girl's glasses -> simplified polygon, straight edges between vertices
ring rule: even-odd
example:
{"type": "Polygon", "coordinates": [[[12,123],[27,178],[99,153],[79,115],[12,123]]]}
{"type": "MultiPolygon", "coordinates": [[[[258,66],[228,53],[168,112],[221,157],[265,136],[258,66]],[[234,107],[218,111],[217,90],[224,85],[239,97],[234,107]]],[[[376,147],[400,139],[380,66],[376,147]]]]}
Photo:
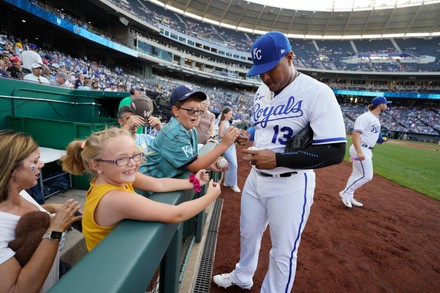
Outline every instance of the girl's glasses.
{"type": "Polygon", "coordinates": [[[94,160],[97,161],[107,163],[111,163],[117,165],[115,166],[122,167],[128,165],[131,159],[135,162],[138,162],[142,160],[144,156],[144,154],[142,153],[138,153],[130,157],[125,157],[114,160],[110,160],[96,159],[94,160]]]}

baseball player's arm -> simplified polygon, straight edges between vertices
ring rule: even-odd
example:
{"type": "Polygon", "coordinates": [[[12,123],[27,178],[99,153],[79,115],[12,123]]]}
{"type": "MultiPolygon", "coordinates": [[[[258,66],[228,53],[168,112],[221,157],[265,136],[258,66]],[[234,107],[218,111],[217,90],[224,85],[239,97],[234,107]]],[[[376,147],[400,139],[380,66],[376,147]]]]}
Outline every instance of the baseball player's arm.
{"type": "Polygon", "coordinates": [[[352,134],[352,143],[356,151],[358,160],[361,161],[365,159],[365,157],[362,151],[361,142],[361,132],[355,131],[353,131],[352,134]]]}
{"type": "Polygon", "coordinates": [[[276,167],[283,167],[295,169],[314,169],[321,168],[340,163],[343,159],[345,154],[346,143],[337,143],[331,144],[313,146],[305,150],[301,150],[287,153],[275,153],[268,149],[260,150],[243,150],[242,152],[246,154],[251,154],[251,156],[246,156],[242,159],[249,161],[259,169],[272,169],[276,167]]]}

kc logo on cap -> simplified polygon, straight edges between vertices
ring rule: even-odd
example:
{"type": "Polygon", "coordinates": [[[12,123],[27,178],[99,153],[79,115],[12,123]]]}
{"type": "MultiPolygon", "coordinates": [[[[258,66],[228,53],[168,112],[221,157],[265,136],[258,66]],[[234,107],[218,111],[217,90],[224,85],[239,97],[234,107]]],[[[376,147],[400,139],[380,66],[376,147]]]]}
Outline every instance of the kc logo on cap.
{"type": "Polygon", "coordinates": [[[262,56],[261,55],[261,49],[255,48],[253,50],[253,59],[261,60],[262,56]]]}
{"type": "Polygon", "coordinates": [[[279,62],[281,58],[285,56],[291,51],[291,47],[290,43],[288,39],[283,33],[279,32],[270,32],[266,34],[261,36],[256,40],[252,46],[251,51],[253,62],[253,66],[246,75],[250,76],[259,75],[269,71],[275,67],[279,62]]]}

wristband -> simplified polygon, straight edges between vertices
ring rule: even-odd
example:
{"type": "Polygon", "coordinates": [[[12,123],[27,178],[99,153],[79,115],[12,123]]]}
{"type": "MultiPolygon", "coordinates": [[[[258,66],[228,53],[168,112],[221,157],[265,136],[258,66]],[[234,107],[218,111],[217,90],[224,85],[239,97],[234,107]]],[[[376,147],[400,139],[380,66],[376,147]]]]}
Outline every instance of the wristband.
{"type": "Polygon", "coordinates": [[[195,174],[191,174],[189,178],[190,182],[193,183],[194,186],[194,190],[197,192],[201,192],[201,189],[199,180],[197,179],[195,174]]]}

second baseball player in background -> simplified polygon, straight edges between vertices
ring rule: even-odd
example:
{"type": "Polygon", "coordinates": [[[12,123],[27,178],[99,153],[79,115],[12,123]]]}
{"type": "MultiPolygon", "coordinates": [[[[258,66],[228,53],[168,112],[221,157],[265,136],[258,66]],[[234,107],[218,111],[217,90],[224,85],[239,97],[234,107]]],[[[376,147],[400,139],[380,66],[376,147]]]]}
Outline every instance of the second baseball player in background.
{"type": "MultiPolygon", "coordinates": [[[[342,112],[332,91],[329,87],[306,75],[300,73],[293,67],[293,54],[289,41],[285,35],[279,32],[270,32],[257,39],[251,49],[253,66],[247,75],[259,75],[264,84],[260,86],[254,98],[253,118],[255,130],[254,145],[258,150],[244,150],[244,160],[250,161],[253,166],[247,179],[242,194],[240,223],[241,249],[239,261],[232,272],[214,276],[213,281],[219,286],[226,288],[235,285],[248,290],[253,286],[253,276],[257,267],[262,235],[269,224],[272,243],[268,270],[261,288],[261,292],[273,293],[288,292],[292,290],[296,270],[297,254],[302,232],[308,219],[315,189],[315,174],[313,169],[340,163],[343,159],[345,152],[346,138],[342,112]],[[303,151],[284,152],[288,138],[296,134],[310,123],[314,133],[312,147],[303,151]]],[[[243,136],[239,143],[245,143],[243,136]]]]}

